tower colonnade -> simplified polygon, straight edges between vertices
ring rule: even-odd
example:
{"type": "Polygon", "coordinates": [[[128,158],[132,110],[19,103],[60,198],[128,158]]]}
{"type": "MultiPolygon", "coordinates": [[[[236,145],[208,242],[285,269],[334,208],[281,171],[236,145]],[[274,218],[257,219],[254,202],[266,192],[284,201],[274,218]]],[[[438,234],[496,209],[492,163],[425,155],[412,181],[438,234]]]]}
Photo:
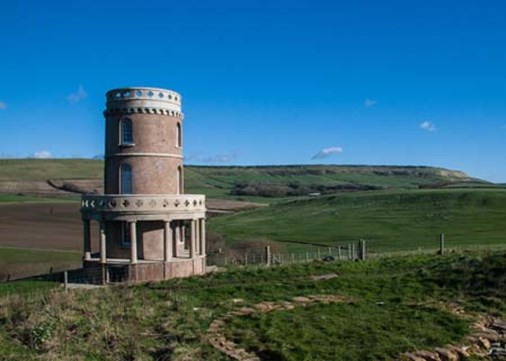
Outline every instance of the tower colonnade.
{"type": "Polygon", "coordinates": [[[203,274],[206,268],[205,220],[206,216],[205,196],[184,194],[183,150],[181,96],[176,92],[158,88],[131,87],[111,90],[106,94],[105,127],[106,135],[105,146],[104,195],[91,194],[82,196],[81,211],[83,222],[83,262],[85,267],[123,267],[126,281],[154,280],[203,274]],[[98,250],[92,250],[91,222],[99,222],[98,250]]]}

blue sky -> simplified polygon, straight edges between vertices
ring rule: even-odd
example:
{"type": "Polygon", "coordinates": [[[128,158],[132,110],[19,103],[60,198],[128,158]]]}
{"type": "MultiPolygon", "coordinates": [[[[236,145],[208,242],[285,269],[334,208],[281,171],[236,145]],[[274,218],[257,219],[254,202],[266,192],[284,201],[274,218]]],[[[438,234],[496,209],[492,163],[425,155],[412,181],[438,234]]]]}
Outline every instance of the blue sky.
{"type": "Polygon", "coordinates": [[[506,182],[506,12],[505,1],[432,0],[310,1],[201,1],[192,0],[180,1],[32,1],[10,0],[0,4],[0,28],[2,36],[0,63],[0,156],[5,157],[49,156],[58,157],[92,157],[103,152],[105,91],[115,87],[138,85],[170,88],[183,94],[185,155],[189,164],[299,164],[308,163],[430,165],[462,170],[471,175],[499,182],[506,182]]]}

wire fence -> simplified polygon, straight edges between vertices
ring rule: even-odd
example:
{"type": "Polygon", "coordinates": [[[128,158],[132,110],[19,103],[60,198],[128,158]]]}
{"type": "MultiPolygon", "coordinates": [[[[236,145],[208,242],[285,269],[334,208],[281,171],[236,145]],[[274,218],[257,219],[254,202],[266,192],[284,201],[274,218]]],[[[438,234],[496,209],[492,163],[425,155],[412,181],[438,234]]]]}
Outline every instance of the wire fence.
{"type": "MultiPolygon", "coordinates": [[[[33,289],[38,290],[46,288],[53,288],[61,285],[65,288],[91,288],[103,285],[114,284],[128,283],[131,278],[132,267],[128,265],[100,265],[91,267],[66,270],[12,280],[7,279],[0,283],[0,294],[23,293],[29,292],[33,289]]],[[[151,266],[149,263],[145,266],[151,266]]]]}
{"type": "Polygon", "coordinates": [[[207,265],[220,267],[235,266],[268,265],[266,266],[286,264],[309,262],[317,260],[326,261],[350,261],[363,259],[360,240],[359,242],[328,246],[314,245],[306,245],[301,249],[293,251],[274,251],[268,246],[261,250],[246,250],[242,252],[235,252],[231,255],[223,254],[207,254],[207,265]]]}
{"type": "Polygon", "coordinates": [[[463,242],[462,237],[453,237],[453,235],[437,234],[421,240],[411,240],[407,239],[405,243],[390,242],[374,239],[360,239],[352,241],[334,242],[330,245],[320,244],[312,244],[308,242],[284,242],[292,246],[293,250],[287,251],[250,250],[236,251],[231,254],[207,254],[207,264],[221,267],[257,265],[274,265],[317,261],[351,261],[371,259],[383,257],[422,254],[442,254],[452,252],[490,250],[506,250],[506,239],[482,237],[478,239],[474,238],[463,242]]]}
{"type": "MultiPolygon", "coordinates": [[[[391,246],[377,243],[373,240],[362,239],[348,242],[336,242],[331,245],[313,244],[292,244],[292,250],[288,247],[281,251],[267,246],[262,249],[250,249],[226,254],[220,253],[212,253],[207,255],[207,266],[211,268],[216,267],[235,267],[260,266],[265,267],[316,261],[335,262],[357,261],[392,256],[397,256],[417,254],[442,254],[467,250],[506,250],[506,238],[464,242],[441,234],[434,236],[431,240],[420,245],[414,242],[405,247],[391,246]]],[[[23,281],[21,286],[14,277],[4,271],[7,276],[0,280],[0,294],[15,293],[24,288],[30,289],[30,283],[34,288],[49,287],[54,287],[58,285],[70,286],[75,288],[135,282],[135,276],[132,272],[160,274],[158,267],[164,267],[162,262],[138,264],[134,267],[130,264],[98,264],[92,267],[54,271],[52,267],[46,274],[23,278],[18,280],[23,281]]]]}

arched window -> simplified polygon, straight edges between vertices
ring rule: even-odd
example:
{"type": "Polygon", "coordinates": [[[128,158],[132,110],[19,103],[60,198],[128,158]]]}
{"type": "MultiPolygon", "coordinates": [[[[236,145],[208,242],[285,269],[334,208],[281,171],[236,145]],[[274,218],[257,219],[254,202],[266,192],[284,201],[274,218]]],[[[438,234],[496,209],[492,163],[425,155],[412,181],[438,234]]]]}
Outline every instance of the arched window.
{"type": "Polygon", "coordinates": [[[182,136],[181,127],[181,123],[178,122],[176,126],[176,143],[177,147],[182,147],[182,136]]]}
{"type": "Polygon", "coordinates": [[[123,118],[120,122],[120,144],[123,145],[132,145],[133,143],[133,136],[132,123],[131,119],[127,118],[123,118]]]}
{"type": "Polygon", "coordinates": [[[182,194],[183,192],[183,179],[182,168],[180,165],[177,170],[177,194],[182,194]]]}
{"type": "Polygon", "coordinates": [[[120,194],[130,194],[133,192],[132,181],[132,169],[130,165],[128,164],[122,164],[120,167],[120,194]]]}

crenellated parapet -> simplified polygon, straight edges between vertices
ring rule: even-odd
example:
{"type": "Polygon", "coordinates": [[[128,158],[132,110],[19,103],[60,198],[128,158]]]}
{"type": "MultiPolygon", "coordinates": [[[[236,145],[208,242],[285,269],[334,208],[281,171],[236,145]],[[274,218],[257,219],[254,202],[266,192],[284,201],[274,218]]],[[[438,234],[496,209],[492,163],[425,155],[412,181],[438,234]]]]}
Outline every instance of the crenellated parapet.
{"type": "Polygon", "coordinates": [[[104,113],[104,116],[118,114],[157,114],[171,116],[183,119],[183,114],[181,111],[181,94],[170,90],[155,88],[127,87],[129,88],[120,88],[109,91],[106,95],[107,103],[107,108],[104,113]]]}

